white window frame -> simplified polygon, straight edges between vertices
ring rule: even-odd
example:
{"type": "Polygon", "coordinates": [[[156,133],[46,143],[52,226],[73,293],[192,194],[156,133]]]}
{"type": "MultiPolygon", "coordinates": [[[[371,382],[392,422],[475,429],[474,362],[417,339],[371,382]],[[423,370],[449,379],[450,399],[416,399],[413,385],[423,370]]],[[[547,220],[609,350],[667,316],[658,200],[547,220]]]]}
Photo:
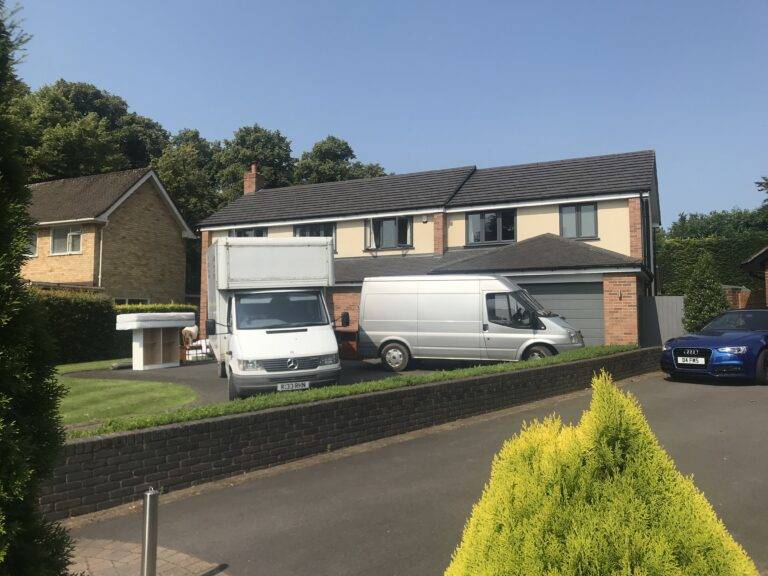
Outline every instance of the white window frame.
{"type": "Polygon", "coordinates": [[[82,241],[83,227],[79,225],[73,226],[64,226],[52,227],[50,231],[50,255],[55,256],[63,255],[80,254],[82,253],[82,241]],[[58,252],[54,251],[54,239],[56,230],[62,230],[67,229],[66,242],[66,250],[62,252],[58,252]],[[72,250],[72,238],[75,236],[79,236],[79,242],[80,246],[78,251],[72,250]]]}
{"type": "Polygon", "coordinates": [[[268,237],[268,229],[265,227],[248,227],[250,228],[245,228],[229,229],[228,233],[228,237],[259,237],[264,238],[268,237]],[[238,235],[238,232],[243,232],[250,231],[253,230],[260,230],[264,232],[259,236],[242,236],[238,235]]]}
{"type": "Polygon", "coordinates": [[[38,253],[38,230],[32,230],[29,236],[28,241],[26,255],[28,257],[37,257],[38,253]],[[28,249],[33,246],[32,250],[28,249]]]}
{"type": "Polygon", "coordinates": [[[365,250],[373,251],[378,250],[405,250],[413,248],[413,216],[388,216],[390,217],[372,218],[365,221],[365,250]],[[373,230],[374,222],[385,220],[399,220],[404,219],[408,220],[407,239],[407,243],[402,245],[389,246],[385,247],[378,247],[375,243],[375,236],[373,230]]]}
{"type": "Polygon", "coordinates": [[[149,298],[113,298],[113,303],[116,305],[138,305],[149,304],[151,303],[149,298]],[[142,302],[135,302],[136,299],[142,302]],[[130,301],[135,301],[131,303],[130,301]]]}

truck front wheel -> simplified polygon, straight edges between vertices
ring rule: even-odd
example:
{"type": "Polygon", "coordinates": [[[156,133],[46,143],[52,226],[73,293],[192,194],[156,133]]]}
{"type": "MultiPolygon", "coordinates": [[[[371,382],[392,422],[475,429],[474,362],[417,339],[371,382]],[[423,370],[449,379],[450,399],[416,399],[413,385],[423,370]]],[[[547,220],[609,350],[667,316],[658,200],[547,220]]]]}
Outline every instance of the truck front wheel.
{"type": "Polygon", "coordinates": [[[225,367],[226,372],[226,376],[228,385],[228,397],[230,401],[238,399],[239,397],[238,391],[234,383],[234,379],[232,374],[230,370],[226,370],[225,367]]]}
{"type": "Polygon", "coordinates": [[[410,361],[410,353],[408,349],[405,345],[396,342],[385,345],[381,351],[380,355],[383,363],[387,368],[395,372],[400,372],[406,369],[410,361]]]}
{"type": "Polygon", "coordinates": [[[218,366],[218,374],[220,378],[227,378],[227,372],[226,365],[224,362],[220,362],[218,366]]]}

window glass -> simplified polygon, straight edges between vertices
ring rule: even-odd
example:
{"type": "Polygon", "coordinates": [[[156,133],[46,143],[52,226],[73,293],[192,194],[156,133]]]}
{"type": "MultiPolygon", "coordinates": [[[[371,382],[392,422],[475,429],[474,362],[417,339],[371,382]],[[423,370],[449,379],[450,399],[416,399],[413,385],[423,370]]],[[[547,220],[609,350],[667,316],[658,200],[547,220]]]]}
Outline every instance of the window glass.
{"type": "Polygon", "coordinates": [[[527,301],[518,299],[519,291],[510,295],[510,303],[512,311],[511,326],[517,328],[530,328],[532,316],[530,309],[527,305],[527,301]]]}
{"type": "Polygon", "coordinates": [[[489,322],[500,324],[509,325],[511,320],[511,315],[509,305],[509,301],[506,293],[498,293],[494,294],[486,294],[486,302],[489,322]]]}
{"type": "Polygon", "coordinates": [[[267,237],[267,228],[244,228],[242,229],[235,229],[229,231],[229,237],[267,237]]]}
{"type": "Polygon", "coordinates": [[[467,219],[468,233],[468,239],[469,243],[478,243],[483,241],[483,223],[482,214],[477,213],[473,214],[469,214],[467,219]]]}
{"type": "Polygon", "coordinates": [[[280,328],[327,324],[328,320],[319,292],[267,292],[241,295],[236,297],[236,317],[238,329],[257,329],[280,328]]]}
{"type": "Polygon", "coordinates": [[[577,229],[576,206],[561,206],[561,222],[562,236],[569,238],[577,237],[577,229]]]}
{"type": "Polygon", "coordinates": [[[67,252],[67,247],[68,227],[62,227],[58,228],[53,228],[51,232],[52,239],[51,250],[51,254],[63,254],[67,252]]]}
{"type": "Polygon", "coordinates": [[[333,244],[335,250],[335,223],[313,223],[315,224],[294,225],[294,237],[329,237],[334,239],[333,244]]]}
{"type": "Polygon", "coordinates": [[[580,216],[579,220],[580,224],[579,237],[597,237],[596,214],[596,204],[585,204],[578,207],[580,216]]]}
{"type": "Polygon", "coordinates": [[[500,212],[501,226],[501,241],[511,241],[515,240],[515,210],[503,210],[500,212]]]}
{"type": "Polygon", "coordinates": [[[31,231],[28,237],[27,255],[32,256],[37,256],[37,231],[31,231]]]}
{"type": "Polygon", "coordinates": [[[79,252],[81,248],[81,227],[71,227],[68,235],[69,243],[69,252],[79,252]]]}
{"type": "Polygon", "coordinates": [[[371,221],[372,235],[372,243],[370,237],[368,248],[394,248],[404,246],[409,246],[411,242],[411,217],[401,217],[397,218],[384,218],[371,221]]]}
{"type": "Polygon", "coordinates": [[[494,212],[489,212],[484,214],[483,213],[484,223],[484,241],[489,242],[493,242],[497,240],[498,234],[498,229],[497,214],[494,212]]]}

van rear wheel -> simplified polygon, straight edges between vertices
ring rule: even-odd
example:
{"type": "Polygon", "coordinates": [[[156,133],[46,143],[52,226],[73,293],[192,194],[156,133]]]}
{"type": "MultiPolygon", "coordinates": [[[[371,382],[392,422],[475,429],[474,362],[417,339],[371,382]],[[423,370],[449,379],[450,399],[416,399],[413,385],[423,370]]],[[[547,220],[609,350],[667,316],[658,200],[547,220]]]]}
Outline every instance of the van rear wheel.
{"type": "Polygon", "coordinates": [[[383,364],[390,370],[396,372],[400,372],[406,369],[410,361],[410,353],[405,345],[398,343],[390,343],[383,347],[380,354],[383,364]]]}
{"type": "Polygon", "coordinates": [[[542,359],[553,355],[552,350],[545,346],[539,345],[533,345],[526,350],[523,356],[523,360],[542,359]]]}

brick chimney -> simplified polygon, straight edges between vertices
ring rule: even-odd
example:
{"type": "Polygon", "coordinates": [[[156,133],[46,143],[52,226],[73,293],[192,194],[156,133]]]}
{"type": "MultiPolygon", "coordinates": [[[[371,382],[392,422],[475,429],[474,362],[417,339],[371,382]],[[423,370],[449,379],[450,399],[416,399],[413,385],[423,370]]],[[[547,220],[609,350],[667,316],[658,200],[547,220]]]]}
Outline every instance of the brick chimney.
{"type": "Polygon", "coordinates": [[[265,177],[258,172],[257,164],[253,162],[250,166],[250,170],[244,173],[244,195],[253,194],[264,187],[265,181],[265,177]]]}

